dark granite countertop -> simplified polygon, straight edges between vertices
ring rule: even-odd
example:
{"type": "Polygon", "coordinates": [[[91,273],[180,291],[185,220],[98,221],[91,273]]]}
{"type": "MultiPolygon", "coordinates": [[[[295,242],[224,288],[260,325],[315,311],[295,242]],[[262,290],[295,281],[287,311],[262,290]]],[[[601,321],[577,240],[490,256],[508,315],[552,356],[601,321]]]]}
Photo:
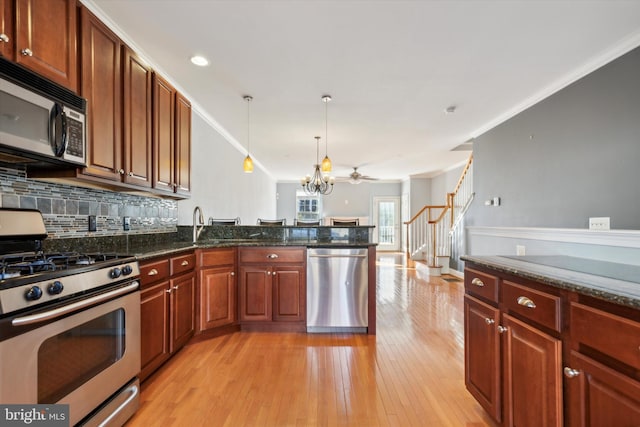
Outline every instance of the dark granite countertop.
{"type": "Polygon", "coordinates": [[[601,261],[567,256],[524,256],[520,257],[502,256],[461,256],[462,260],[498,271],[537,281],[562,289],[573,291],[622,305],[640,309],[640,266],[601,261]]]}

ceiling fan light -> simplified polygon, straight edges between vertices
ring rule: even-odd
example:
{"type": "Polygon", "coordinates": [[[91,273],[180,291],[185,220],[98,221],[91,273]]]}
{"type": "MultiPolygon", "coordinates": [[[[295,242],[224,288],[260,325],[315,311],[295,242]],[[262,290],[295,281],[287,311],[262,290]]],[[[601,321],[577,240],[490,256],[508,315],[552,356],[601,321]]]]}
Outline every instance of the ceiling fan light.
{"type": "Polygon", "coordinates": [[[324,159],[322,161],[321,168],[322,172],[331,172],[332,168],[332,164],[330,158],[326,155],[324,159]]]}
{"type": "Polygon", "coordinates": [[[243,169],[245,173],[252,173],[254,168],[252,159],[248,153],[244,160],[243,165],[243,169]]]}

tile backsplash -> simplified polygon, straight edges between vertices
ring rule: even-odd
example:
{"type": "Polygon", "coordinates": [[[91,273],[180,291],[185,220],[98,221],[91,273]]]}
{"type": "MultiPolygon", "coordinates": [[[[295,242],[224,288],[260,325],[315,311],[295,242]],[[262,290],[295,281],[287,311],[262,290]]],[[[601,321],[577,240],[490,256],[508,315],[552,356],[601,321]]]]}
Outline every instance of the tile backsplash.
{"type": "Polygon", "coordinates": [[[7,208],[23,208],[40,210],[44,219],[49,238],[75,238],[150,233],[176,232],[178,217],[177,201],[110,191],[28,179],[24,169],[7,168],[0,165],[0,206],[7,208]],[[97,220],[97,232],[88,232],[88,215],[95,215],[97,220]],[[131,217],[131,231],[123,231],[123,217],[131,217]]]}

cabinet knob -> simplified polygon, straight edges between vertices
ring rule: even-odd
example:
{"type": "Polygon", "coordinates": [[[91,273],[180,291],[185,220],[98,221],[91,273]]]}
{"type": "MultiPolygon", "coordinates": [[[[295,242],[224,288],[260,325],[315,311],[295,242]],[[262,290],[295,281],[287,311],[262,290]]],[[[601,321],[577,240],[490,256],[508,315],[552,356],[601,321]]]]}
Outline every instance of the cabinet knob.
{"type": "Polygon", "coordinates": [[[495,320],[490,318],[485,318],[485,322],[487,325],[491,325],[495,323],[495,320]]]}
{"type": "Polygon", "coordinates": [[[484,287],[484,283],[478,278],[474,278],[471,283],[476,286],[480,287],[484,287]]]}
{"type": "Polygon", "coordinates": [[[178,290],[179,288],[179,286],[173,286],[174,291],[175,290],[178,290]]]}
{"type": "Polygon", "coordinates": [[[24,56],[28,56],[31,57],[33,56],[33,52],[28,48],[26,48],[21,50],[21,54],[24,56]]]}
{"type": "Polygon", "coordinates": [[[124,175],[125,173],[124,169],[119,169],[118,172],[120,175],[124,175]]]}
{"type": "Polygon", "coordinates": [[[517,298],[517,303],[522,306],[529,308],[536,308],[536,304],[530,299],[529,298],[524,296],[521,296],[517,298]]]}
{"type": "Polygon", "coordinates": [[[563,371],[565,376],[568,378],[574,378],[580,375],[580,371],[569,367],[564,367],[563,371]]]}
{"type": "Polygon", "coordinates": [[[181,264],[181,266],[185,266],[189,265],[189,262],[187,260],[183,260],[181,264]]]}
{"type": "Polygon", "coordinates": [[[3,42],[7,43],[9,42],[9,38],[6,34],[2,33],[0,35],[0,41],[3,42]]]}
{"type": "Polygon", "coordinates": [[[153,276],[158,274],[158,271],[154,268],[155,269],[151,269],[148,273],[148,276],[153,276]]]}
{"type": "Polygon", "coordinates": [[[235,272],[230,272],[231,277],[232,276],[235,276],[235,272]]]}
{"type": "Polygon", "coordinates": [[[275,253],[267,255],[267,258],[272,259],[277,259],[279,256],[276,254],[275,253]]]}
{"type": "Polygon", "coordinates": [[[175,189],[179,188],[178,187],[178,184],[174,183],[173,185],[172,183],[172,187],[175,189]]]}
{"type": "Polygon", "coordinates": [[[133,177],[134,173],[133,175],[133,172],[129,172],[128,175],[128,176],[133,177]]]}
{"type": "Polygon", "coordinates": [[[498,332],[501,334],[505,333],[506,332],[508,328],[500,325],[497,328],[498,332]]]}
{"type": "Polygon", "coordinates": [[[165,292],[171,294],[172,290],[171,292],[171,289],[167,289],[169,290],[165,290],[165,292]]]}

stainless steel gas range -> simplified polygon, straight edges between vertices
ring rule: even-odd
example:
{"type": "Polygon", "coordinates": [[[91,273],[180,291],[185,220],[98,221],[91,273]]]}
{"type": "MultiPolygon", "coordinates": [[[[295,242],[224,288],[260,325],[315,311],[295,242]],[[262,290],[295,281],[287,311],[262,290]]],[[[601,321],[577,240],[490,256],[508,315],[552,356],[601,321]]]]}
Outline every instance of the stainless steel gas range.
{"type": "Polygon", "coordinates": [[[137,410],[139,403],[139,383],[136,377],[140,370],[140,313],[139,268],[135,258],[115,254],[66,252],[47,254],[40,250],[46,231],[41,213],[35,210],[0,209],[0,403],[5,404],[69,404],[70,425],[121,425],[137,410]]]}

